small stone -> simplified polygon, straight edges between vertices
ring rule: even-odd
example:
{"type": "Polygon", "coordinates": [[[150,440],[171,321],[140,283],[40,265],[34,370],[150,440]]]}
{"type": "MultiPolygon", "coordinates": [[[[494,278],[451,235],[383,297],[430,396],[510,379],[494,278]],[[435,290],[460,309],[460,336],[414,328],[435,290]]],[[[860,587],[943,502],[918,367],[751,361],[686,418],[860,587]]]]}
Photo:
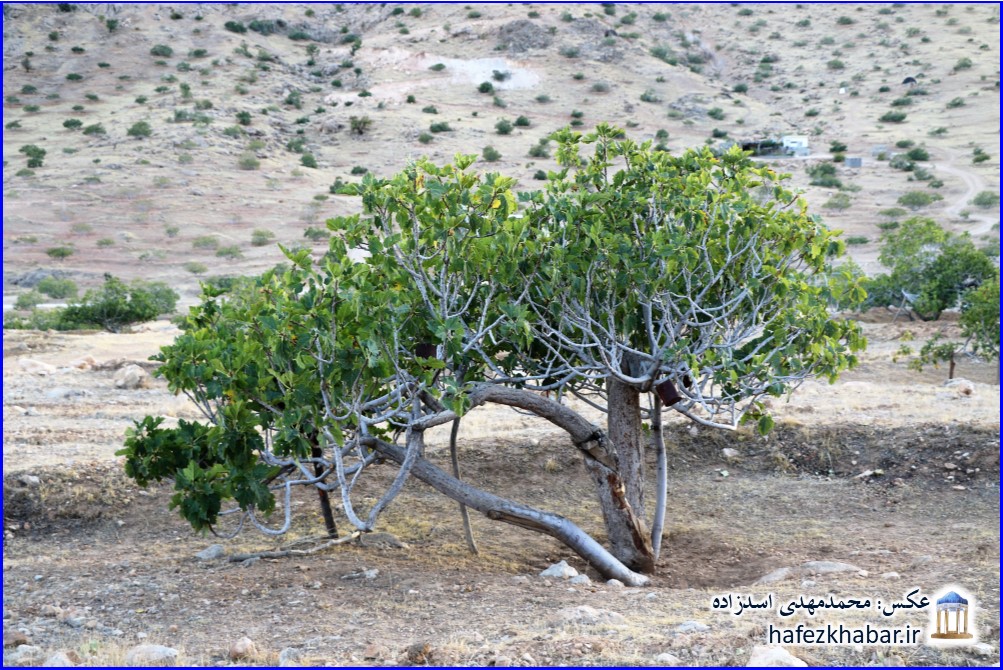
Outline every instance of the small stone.
{"type": "Polygon", "coordinates": [[[582,574],[578,574],[570,579],[569,583],[573,585],[587,585],[591,583],[591,579],[586,575],[582,574]]]}
{"type": "Polygon", "coordinates": [[[869,572],[868,570],[862,570],[864,569],[857,571],[857,575],[861,577],[868,577],[870,573],[869,572]]]}
{"type": "Polygon", "coordinates": [[[967,487],[963,485],[955,485],[951,487],[954,490],[962,491],[967,490],[967,487]]]}
{"type": "Polygon", "coordinates": [[[770,584],[786,580],[791,576],[793,570],[789,567],[782,567],[771,572],[758,579],[755,583],[758,584],[770,584]]]}
{"type": "Polygon", "coordinates": [[[803,571],[815,574],[823,574],[839,572],[854,571],[859,572],[860,568],[851,564],[835,561],[807,561],[800,566],[803,571]]]}
{"type": "Polygon", "coordinates": [[[27,635],[21,631],[14,631],[10,632],[5,632],[3,638],[3,648],[13,648],[29,644],[30,641],[27,635]]]}
{"type": "Polygon", "coordinates": [[[882,579],[893,580],[897,580],[901,578],[901,575],[897,572],[891,571],[880,574],[882,579]]]}
{"type": "Polygon", "coordinates": [[[130,364],[121,369],[114,379],[114,384],[116,388],[127,389],[137,389],[147,386],[149,374],[139,366],[134,364],[130,364]]]}
{"type": "Polygon", "coordinates": [[[531,665],[536,665],[536,662],[533,656],[527,652],[527,653],[522,654],[520,658],[527,663],[531,665]]]}
{"type": "Polygon", "coordinates": [[[814,587],[816,584],[815,580],[807,579],[801,581],[801,588],[805,589],[814,587]]]}
{"type": "Polygon", "coordinates": [[[792,655],[782,647],[774,647],[758,645],[753,647],[747,667],[807,667],[807,663],[792,655]]]}
{"type": "Polygon", "coordinates": [[[733,448],[723,448],[722,453],[723,457],[730,460],[738,458],[740,456],[740,452],[733,448]]]}
{"type": "Polygon", "coordinates": [[[728,470],[723,469],[719,471],[720,476],[725,478],[729,476],[729,474],[730,474],[728,470]]]}
{"type": "Polygon", "coordinates": [[[18,646],[14,651],[4,656],[4,666],[11,665],[32,665],[37,664],[43,661],[45,657],[43,650],[40,647],[26,644],[18,646]]]}
{"type": "Polygon", "coordinates": [[[196,554],[196,558],[200,561],[209,561],[218,559],[224,557],[226,553],[224,547],[219,544],[213,544],[196,554]]]}
{"type": "Polygon", "coordinates": [[[429,643],[425,642],[418,642],[410,645],[405,652],[406,657],[409,662],[416,665],[423,665],[428,663],[432,654],[432,649],[429,643]]]}
{"type": "Polygon", "coordinates": [[[883,666],[888,667],[902,667],[906,665],[903,660],[899,655],[891,654],[884,658],[883,666]]]}
{"type": "Polygon", "coordinates": [[[551,577],[556,578],[569,579],[578,575],[578,571],[569,565],[563,560],[558,563],[552,565],[540,573],[540,577],[551,577]]]}
{"type": "Polygon", "coordinates": [[[69,667],[74,665],[74,664],[65,652],[56,652],[48,657],[42,664],[43,667],[69,667]]]}
{"type": "Polygon", "coordinates": [[[68,365],[70,367],[82,370],[88,370],[97,365],[97,363],[93,356],[89,355],[85,355],[72,361],[68,365]]]}
{"type": "Polygon", "coordinates": [[[658,597],[656,593],[652,592],[645,595],[645,599],[651,601],[655,600],[658,597]]]}
{"type": "Polygon", "coordinates": [[[512,661],[509,657],[502,655],[497,655],[493,657],[491,664],[496,667],[508,667],[512,665],[512,661]]]}
{"type": "Polygon", "coordinates": [[[512,578],[513,583],[523,585],[529,584],[530,580],[528,576],[524,575],[518,575],[512,578]]]}
{"type": "Polygon", "coordinates": [[[708,626],[702,623],[695,621],[687,621],[678,625],[673,629],[675,633],[680,633],[703,632],[709,630],[708,626]]]}
{"type": "Polygon", "coordinates": [[[617,579],[610,579],[606,581],[606,585],[611,588],[616,589],[621,589],[625,588],[625,584],[621,581],[617,579]]]}
{"type": "Polygon", "coordinates": [[[987,643],[978,643],[970,647],[971,651],[980,656],[991,656],[995,651],[993,646],[987,643]]]}
{"type": "Polygon", "coordinates": [[[294,667],[299,665],[301,656],[300,651],[294,648],[283,648],[278,655],[279,667],[294,667]]]}
{"type": "Polygon", "coordinates": [[[954,470],[958,468],[959,467],[955,464],[950,462],[945,462],[943,466],[945,470],[954,470]]]}
{"type": "Polygon", "coordinates": [[[249,638],[245,636],[230,644],[228,655],[231,660],[241,660],[255,657],[258,653],[255,643],[249,638]]]}
{"type": "Polygon", "coordinates": [[[160,645],[152,644],[142,644],[133,647],[126,653],[125,660],[125,664],[129,666],[173,666],[176,664],[178,652],[172,648],[160,645]]]}
{"type": "Polygon", "coordinates": [[[677,666],[681,664],[681,659],[670,653],[659,653],[654,659],[656,665],[667,667],[677,666]]]}
{"type": "Polygon", "coordinates": [[[973,396],[975,393],[975,385],[969,380],[962,378],[955,378],[946,382],[944,386],[951,389],[960,396],[973,396]]]}
{"type": "Polygon", "coordinates": [[[43,362],[30,359],[21,359],[19,362],[21,369],[30,374],[35,374],[43,376],[52,374],[56,371],[56,367],[43,362]]]}
{"type": "Polygon", "coordinates": [[[240,566],[245,568],[250,567],[254,565],[260,561],[260,557],[254,556],[240,562],[240,566]]]}

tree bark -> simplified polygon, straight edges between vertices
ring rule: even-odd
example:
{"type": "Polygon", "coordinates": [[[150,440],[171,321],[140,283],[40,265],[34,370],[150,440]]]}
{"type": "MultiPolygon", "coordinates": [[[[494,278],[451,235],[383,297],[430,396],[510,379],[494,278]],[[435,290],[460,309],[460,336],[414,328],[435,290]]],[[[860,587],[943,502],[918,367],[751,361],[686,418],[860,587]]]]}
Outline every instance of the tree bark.
{"type": "Polygon", "coordinates": [[[644,506],[644,456],[642,440],[642,426],[640,410],[640,391],[611,377],[607,381],[608,403],[608,437],[615,451],[619,472],[624,482],[628,503],[642,515],[644,506]]]}
{"type": "MultiPolygon", "coordinates": [[[[453,475],[457,480],[461,480],[458,456],[457,441],[460,423],[460,417],[453,420],[450,436],[450,453],[453,475]]],[[[479,553],[473,534],[466,506],[460,501],[459,506],[466,541],[469,551],[475,555],[479,553]]]]}
{"type": "Polygon", "coordinates": [[[651,535],[653,550],[653,557],[656,562],[659,558],[663,532],[666,506],[667,502],[667,463],[662,422],[662,400],[655,394],[651,419],[652,441],[657,456],[656,477],[656,504],[653,518],[651,535]]]}
{"type": "MultiPolygon", "coordinates": [[[[630,586],[643,586],[649,583],[649,578],[630,570],[596,541],[570,521],[559,515],[538,510],[477,489],[453,477],[420,456],[415,461],[411,471],[414,476],[450,498],[484,514],[490,519],[500,521],[552,536],[568,546],[597,570],[606,579],[617,579],[630,586]]],[[[398,463],[403,463],[407,451],[399,446],[371,437],[365,438],[364,443],[386,457],[398,463]]]]}
{"type": "MultiPolygon", "coordinates": [[[[321,511],[324,521],[327,534],[329,538],[338,538],[338,532],[329,498],[328,492],[321,488],[317,488],[321,511]]],[[[324,466],[318,462],[314,462],[314,472],[317,477],[321,476],[324,471],[324,466]]],[[[312,446],[311,451],[314,458],[322,457],[323,453],[319,446],[312,446]]]]}

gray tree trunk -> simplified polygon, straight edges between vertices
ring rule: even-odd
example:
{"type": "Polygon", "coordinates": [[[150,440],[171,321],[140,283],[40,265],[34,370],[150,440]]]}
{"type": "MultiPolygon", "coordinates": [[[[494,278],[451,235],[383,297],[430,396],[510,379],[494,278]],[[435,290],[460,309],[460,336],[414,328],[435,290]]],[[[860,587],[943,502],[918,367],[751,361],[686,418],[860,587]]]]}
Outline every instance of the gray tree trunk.
{"type": "Polygon", "coordinates": [[[657,456],[656,477],[656,504],[653,518],[651,535],[653,548],[653,556],[655,561],[659,559],[664,526],[665,514],[667,499],[667,459],[663,432],[662,417],[662,400],[655,394],[651,419],[652,441],[657,456]]]}

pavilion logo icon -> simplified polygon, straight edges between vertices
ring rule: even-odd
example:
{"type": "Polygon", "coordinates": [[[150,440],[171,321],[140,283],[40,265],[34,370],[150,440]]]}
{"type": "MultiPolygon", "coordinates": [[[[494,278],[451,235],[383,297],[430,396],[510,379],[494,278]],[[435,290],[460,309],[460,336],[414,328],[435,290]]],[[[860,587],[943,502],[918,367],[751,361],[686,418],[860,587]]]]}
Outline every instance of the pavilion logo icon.
{"type": "Polygon", "coordinates": [[[930,644],[944,644],[967,645],[973,644],[977,641],[976,612],[975,601],[971,594],[963,589],[951,586],[943,589],[936,594],[935,605],[931,610],[931,614],[928,639],[930,644]]]}

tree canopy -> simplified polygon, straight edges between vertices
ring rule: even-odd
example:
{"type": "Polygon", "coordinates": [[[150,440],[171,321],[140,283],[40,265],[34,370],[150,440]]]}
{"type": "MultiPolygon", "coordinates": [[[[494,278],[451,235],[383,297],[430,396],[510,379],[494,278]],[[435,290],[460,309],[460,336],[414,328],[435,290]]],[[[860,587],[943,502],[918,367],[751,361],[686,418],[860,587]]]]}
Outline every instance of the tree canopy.
{"type": "Polygon", "coordinates": [[[736,150],[717,157],[704,148],[675,156],[629,140],[617,128],[603,124],[587,136],[567,130],[555,134],[559,165],[541,190],[516,193],[514,179],[474,170],[476,156],[460,155],[443,167],[421,158],[390,179],[369,175],[346,191],[361,198],[363,214],[329,220],[330,249],[318,262],[306,251],[286,252],[291,265],[266,272],[251,285],[229,296],[206,288],[203,302],[189,312],[182,335],[157,357],[172,391],[186,393],[201,409],[206,421],[165,427],[162,419],[146,417],[126,440],[127,472],[141,483],[173,477],[177,491],[173,503],[196,528],[216,528],[226,500],[235,500],[238,515],[270,533],[288,529],[290,487],[302,484],[338,494],[349,523],[367,532],[411,475],[489,517],[553,535],[575,550],[606,576],[641,585],[654,566],[665,505],[664,448],[657,444],[660,466],[658,501],[650,527],[643,492],[642,418],[659,427],[663,404],[702,424],[733,429],[751,418],[764,433],[773,425],[761,399],[789,392],[807,377],[833,378],[856,361],[853,352],[865,344],[855,324],[832,319],[825,308],[835,292],[863,292],[856,282],[831,282],[828,262],[842,252],[842,245],[783,183],[785,178],[736,150]],[[474,488],[430,463],[424,452],[423,431],[461,418],[471,408],[490,402],[528,409],[564,429],[586,462],[603,509],[609,550],[568,520],[474,488]],[[386,461],[398,464],[396,474],[382,498],[364,510],[351,495],[364,472],[386,461]],[[608,432],[592,424],[561,401],[569,393],[609,413],[608,432]],[[276,492],[284,497],[284,520],[277,529],[257,518],[274,510],[276,492]]]}

